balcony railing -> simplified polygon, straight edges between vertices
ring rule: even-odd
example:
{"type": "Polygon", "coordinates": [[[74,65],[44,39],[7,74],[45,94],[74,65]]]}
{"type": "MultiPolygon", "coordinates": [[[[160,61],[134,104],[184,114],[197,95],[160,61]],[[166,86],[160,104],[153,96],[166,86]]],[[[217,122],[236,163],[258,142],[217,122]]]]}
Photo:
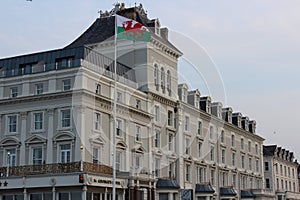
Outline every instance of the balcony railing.
{"type": "Polygon", "coordinates": [[[14,176],[38,175],[45,174],[64,174],[68,173],[85,172],[90,173],[101,174],[112,175],[112,168],[108,166],[99,164],[95,164],[86,162],[74,162],[70,163],[62,163],[50,164],[34,165],[18,166],[8,167],[8,171],[6,167],[0,167],[0,171],[1,177],[14,176]]]}

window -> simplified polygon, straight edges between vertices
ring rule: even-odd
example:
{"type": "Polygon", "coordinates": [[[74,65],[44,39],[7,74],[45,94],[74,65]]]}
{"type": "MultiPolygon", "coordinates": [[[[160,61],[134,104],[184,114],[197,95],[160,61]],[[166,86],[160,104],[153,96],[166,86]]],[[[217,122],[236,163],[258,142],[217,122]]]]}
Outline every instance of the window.
{"type": "Polygon", "coordinates": [[[175,176],[175,163],[171,161],[169,164],[169,176],[170,178],[174,178],[175,176]]]}
{"type": "Polygon", "coordinates": [[[136,100],[136,107],[137,109],[141,109],[141,100],[137,99],[136,100]]]}
{"type": "MultiPolygon", "coordinates": [[[[256,172],[259,172],[259,161],[260,160],[256,159],[256,172]]],[[[277,165],[276,164],[276,166],[277,166],[277,165]]]]}
{"type": "Polygon", "coordinates": [[[215,170],[211,170],[210,179],[211,177],[211,184],[214,185],[215,185],[215,170]]]}
{"type": "Polygon", "coordinates": [[[158,177],[160,176],[160,160],[156,158],[155,161],[155,176],[158,177]]]}
{"type": "Polygon", "coordinates": [[[190,121],[189,123],[189,117],[187,116],[185,116],[185,131],[189,131],[189,125],[190,121]]]}
{"type": "Polygon", "coordinates": [[[214,130],[213,126],[210,126],[210,132],[209,133],[210,139],[214,139],[214,130]]]}
{"type": "Polygon", "coordinates": [[[210,151],[210,157],[211,161],[214,161],[214,146],[211,146],[210,151]]]}
{"type": "Polygon", "coordinates": [[[284,182],[285,181],[281,180],[281,187],[283,191],[284,189],[284,182]]]}
{"type": "Polygon", "coordinates": [[[154,145],[156,148],[160,148],[160,131],[159,130],[155,130],[154,145]]]}
{"type": "Polygon", "coordinates": [[[174,135],[173,134],[169,134],[168,137],[168,147],[169,151],[174,151],[174,135]]]}
{"type": "Polygon", "coordinates": [[[17,115],[11,115],[9,116],[8,117],[8,132],[11,133],[16,133],[17,131],[17,115]]]}
{"type": "Polygon", "coordinates": [[[42,146],[36,146],[38,147],[33,147],[32,150],[32,164],[35,165],[41,165],[42,163],[43,155],[43,151],[42,146]]]}
{"type": "Polygon", "coordinates": [[[94,130],[95,130],[99,131],[100,129],[101,120],[101,116],[100,113],[96,113],[98,112],[94,113],[94,130]]]}
{"type": "Polygon", "coordinates": [[[258,144],[255,144],[255,152],[257,156],[259,153],[258,144]]]}
{"type": "Polygon", "coordinates": [[[43,83],[39,83],[35,85],[35,93],[38,94],[43,94],[43,83]]]}
{"type": "Polygon", "coordinates": [[[235,135],[231,135],[231,146],[234,147],[235,147],[235,135]]]}
{"type": "Polygon", "coordinates": [[[63,163],[69,163],[71,160],[71,144],[61,144],[60,147],[60,162],[63,163]]]}
{"type": "MultiPolygon", "coordinates": [[[[264,163],[265,171],[269,171],[269,162],[266,162],[264,163]]],[[[282,166],[281,167],[282,169],[282,166]]]]}
{"type": "Polygon", "coordinates": [[[157,64],[155,64],[154,67],[154,83],[157,91],[159,91],[159,86],[158,81],[159,73],[157,64]]]}
{"type": "Polygon", "coordinates": [[[71,89],[71,80],[69,79],[65,79],[67,80],[63,80],[63,91],[67,91],[71,89]]]}
{"type": "Polygon", "coordinates": [[[287,169],[285,165],[284,168],[284,176],[287,176],[287,169]]]}
{"type": "Polygon", "coordinates": [[[159,106],[155,106],[155,121],[158,122],[159,122],[160,118],[160,111],[159,106]]]}
{"type": "Polygon", "coordinates": [[[245,168],[245,156],[243,154],[241,157],[241,167],[244,168],[245,168]]]}
{"type": "Polygon", "coordinates": [[[168,126],[172,126],[173,124],[173,112],[172,111],[168,111],[168,126]]]}
{"type": "Polygon", "coordinates": [[[101,86],[98,82],[96,85],[95,93],[99,95],[101,94],[101,86]]]}
{"type": "Polygon", "coordinates": [[[33,114],[34,118],[34,129],[35,131],[39,130],[43,130],[43,112],[38,112],[40,113],[35,113],[33,114]]]}
{"type": "Polygon", "coordinates": [[[234,153],[232,153],[232,166],[235,166],[236,164],[236,154],[234,153]]]}
{"type": "Polygon", "coordinates": [[[136,138],[135,136],[136,141],[141,141],[141,127],[140,126],[136,126],[136,138]]]}
{"type": "Polygon", "coordinates": [[[16,156],[17,158],[16,153],[16,149],[14,148],[10,148],[12,149],[6,149],[6,165],[9,166],[7,165],[12,166],[16,166],[16,158],[17,160],[16,156]]]}
{"type": "Polygon", "coordinates": [[[188,164],[186,164],[186,180],[187,182],[191,181],[190,178],[190,165],[188,164]]]}
{"type": "Polygon", "coordinates": [[[190,153],[190,140],[191,139],[187,138],[185,140],[185,153],[189,155],[190,153]]]}
{"type": "Polygon", "coordinates": [[[165,75],[164,68],[161,68],[161,87],[164,94],[165,92],[165,75]]]}
{"type": "Polygon", "coordinates": [[[202,143],[198,143],[198,154],[199,158],[202,158],[202,143]]]}
{"type": "Polygon", "coordinates": [[[247,187],[247,178],[248,177],[244,176],[242,178],[242,189],[246,189],[247,187]]]}
{"type": "Polygon", "coordinates": [[[266,178],[266,188],[269,189],[270,189],[270,179],[268,178],[266,178]]]}
{"type": "Polygon", "coordinates": [[[201,135],[202,133],[202,122],[200,121],[198,121],[198,135],[201,135]]]}
{"type": "Polygon", "coordinates": [[[252,158],[249,158],[248,161],[248,165],[250,166],[248,166],[250,171],[251,169],[252,171],[252,158]]]}
{"type": "Polygon", "coordinates": [[[279,179],[277,177],[276,182],[276,186],[277,184],[276,189],[279,190],[279,179]]]}
{"type": "Polygon", "coordinates": [[[236,174],[233,174],[232,177],[232,183],[233,187],[236,187],[236,174]]]}
{"type": "Polygon", "coordinates": [[[167,87],[168,95],[171,96],[171,74],[169,70],[167,72],[167,87]]]}
{"type": "Polygon", "coordinates": [[[67,110],[62,110],[61,113],[61,127],[64,128],[70,127],[71,123],[71,113],[70,109],[65,109],[67,110]]]}
{"type": "Polygon", "coordinates": [[[123,168],[122,163],[122,152],[121,151],[117,151],[116,154],[116,170],[120,171],[121,169],[122,171],[122,166],[123,168]]]}
{"type": "Polygon", "coordinates": [[[203,167],[197,167],[196,171],[197,169],[197,182],[200,183],[204,183],[206,180],[206,169],[203,167]]]}
{"type": "Polygon", "coordinates": [[[225,133],[223,129],[221,132],[220,139],[221,143],[224,143],[225,141],[225,133]]]}
{"type": "Polygon", "coordinates": [[[245,139],[241,138],[241,149],[244,150],[244,140],[245,139]]]}
{"type": "Polygon", "coordinates": [[[123,101],[123,96],[121,92],[117,92],[117,97],[116,101],[120,103],[124,102],[123,101]]]}
{"type": "Polygon", "coordinates": [[[288,175],[289,179],[291,174],[290,173],[290,167],[288,167],[288,175]]]}
{"type": "Polygon", "coordinates": [[[11,88],[10,89],[10,97],[12,97],[13,98],[18,96],[18,87],[13,87],[11,88]]]}
{"type": "Polygon", "coordinates": [[[292,171],[292,178],[295,178],[295,172],[293,168],[292,171]]]}
{"type": "Polygon", "coordinates": [[[100,152],[99,148],[94,147],[93,150],[93,155],[92,153],[93,159],[93,163],[95,164],[99,164],[100,162],[100,155],[99,150],[100,152]]]}
{"type": "Polygon", "coordinates": [[[221,151],[221,161],[224,165],[225,163],[225,150],[223,148],[221,151]]]}
{"type": "Polygon", "coordinates": [[[136,169],[140,169],[142,165],[141,155],[140,154],[136,154],[135,157],[135,163],[136,169]]]}
{"type": "Polygon", "coordinates": [[[116,121],[116,135],[120,137],[122,137],[122,120],[118,119],[116,121]]]}
{"type": "Polygon", "coordinates": [[[68,67],[72,67],[74,61],[74,57],[64,57],[66,58],[62,58],[56,59],[56,67],[59,69],[67,68],[68,67]]]}
{"type": "Polygon", "coordinates": [[[251,141],[248,141],[248,151],[250,154],[251,151],[251,147],[252,149],[251,145],[251,141]]]}

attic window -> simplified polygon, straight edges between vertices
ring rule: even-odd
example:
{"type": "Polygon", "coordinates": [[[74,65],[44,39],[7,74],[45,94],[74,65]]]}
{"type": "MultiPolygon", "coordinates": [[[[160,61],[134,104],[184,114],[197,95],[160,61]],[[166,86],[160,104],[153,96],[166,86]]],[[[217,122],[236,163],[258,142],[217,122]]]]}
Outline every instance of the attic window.
{"type": "Polygon", "coordinates": [[[160,23],[158,19],[156,19],[155,22],[155,33],[156,35],[160,35],[160,23]]]}

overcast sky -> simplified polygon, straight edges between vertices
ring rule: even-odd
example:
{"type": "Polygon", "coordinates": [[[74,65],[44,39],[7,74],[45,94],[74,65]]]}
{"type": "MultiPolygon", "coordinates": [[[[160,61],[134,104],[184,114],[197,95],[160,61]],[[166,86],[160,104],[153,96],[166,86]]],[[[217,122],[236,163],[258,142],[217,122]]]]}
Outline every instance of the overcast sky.
{"type": "MultiPolygon", "coordinates": [[[[300,149],[299,140],[300,128],[299,124],[300,120],[300,77],[300,0],[253,0],[249,1],[231,0],[187,0],[183,1],[165,0],[161,1],[155,0],[146,0],[142,3],[150,18],[159,18],[161,24],[190,38],[206,51],[211,58],[224,83],[226,99],[223,105],[232,107],[234,111],[239,111],[244,115],[256,120],[258,125],[257,133],[266,139],[265,144],[277,144],[296,153],[300,157],[300,149]]],[[[112,8],[113,1],[103,0],[34,0],[30,1],[22,0],[2,0],[0,4],[0,58],[64,47],[71,42],[92,24],[97,17],[99,10],[108,10],[112,8]]],[[[133,6],[135,1],[125,1],[126,6],[133,6]]],[[[191,86],[201,89],[204,85],[200,84],[191,86]]],[[[219,101],[218,97],[212,97],[214,101],[219,101]]]]}

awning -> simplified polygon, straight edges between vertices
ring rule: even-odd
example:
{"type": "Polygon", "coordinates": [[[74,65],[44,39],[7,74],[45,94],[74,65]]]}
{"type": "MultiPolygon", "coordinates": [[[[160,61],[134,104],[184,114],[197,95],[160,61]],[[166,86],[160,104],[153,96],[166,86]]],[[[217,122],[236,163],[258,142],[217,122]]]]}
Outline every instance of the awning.
{"type": "Polygon", "coordinates": [[[215,193],[215,191],[210,184],[196,184],[195,193],[215,193]]]}
{"type": "Polygon", "coordinates": [[[255,198],[256,197],[253,193],[252,191],[248,190],[241,190],[241,198],[255,198]]]}
{"type": "Polygon", "coordinates": [[[236,196],[237,194],[235,190],[231,187],[221,187],[220,190],[220,196],[236,196]]]}
{"type": "Polygon", "coordinates": [[[169,180],[159,179],[156,184],[156,188],[168,188],[179,189],[180,187],[180,185],[175,181],[177,180],[169,180]]]}

